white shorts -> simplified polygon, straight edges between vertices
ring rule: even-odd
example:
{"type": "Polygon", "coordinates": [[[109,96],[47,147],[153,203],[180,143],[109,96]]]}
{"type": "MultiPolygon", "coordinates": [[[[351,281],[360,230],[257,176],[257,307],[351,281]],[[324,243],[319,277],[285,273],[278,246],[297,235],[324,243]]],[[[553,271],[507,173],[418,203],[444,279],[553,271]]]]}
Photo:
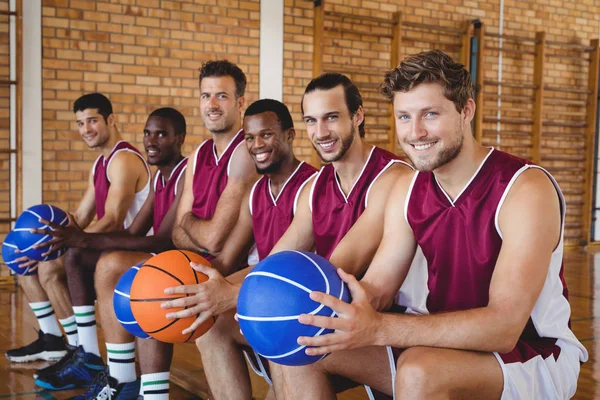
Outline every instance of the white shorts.
{"type": "Polygon", "coordinates": [[[577,388],[577,382],[580,370],[580,350],[572,344],[559,340],[555,343],[562,349],[556,361],[553,355],[545,359],[540,356],[535,357],[523,363],[518,362],[505,364],[497,353],[494,353],[502,369],[504,377],[504,387],[501,400],[520,400],[539,399],[548,400],[569,399],[574,396],[577,388]]]}

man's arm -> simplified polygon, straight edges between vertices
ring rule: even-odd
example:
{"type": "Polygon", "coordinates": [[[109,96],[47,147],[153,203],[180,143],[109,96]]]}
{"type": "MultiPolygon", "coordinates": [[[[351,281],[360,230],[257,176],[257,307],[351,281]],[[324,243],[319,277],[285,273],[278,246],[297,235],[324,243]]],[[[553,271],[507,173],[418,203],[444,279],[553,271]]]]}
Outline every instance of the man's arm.
{"type": "Polygon", "coordinates": [[[384,228],[384,218],[387,199],[396,181],[404,175],[409,180],[413,175],[414,171],[405,164],[397,163],[389,167],[377,180],[370,189],[368,200],[368,206],[352,227],[336,247],[330,258],[331,263],[347,272],[360,278],[370,264],[382,240],[384,228]]]}
{"type": "Polygon", "coordinates": [[[222,275],[227,276],[234,271],[236,266],[240,265],[248,256],[248,254],[253,244],[253,234],[252,217],[249,208],[249,192],[247,192],[242,200],[239,216],[235,226],[224,245],[222,250],[218,255],[211,263],[222,275]]]}
{"type": "Polygon", "coordinates": [[[503,235],[502,247],[493,273],[489,291],[489,302],[486,307],[431,315],[418,316],[376,313],[371,307],[365,293],[371,293],[386,278],[375,276],[377,270],[385,270],[381,263],[388,261],[391,266],[394,260],[378,256],[387,249],[380,249],[373,263],[373,270],[369,269],[363,281],[371,285],[360,284],[351,276],[343,277],[354,291],[352,304],[341,304],[322,294],[310,295],[314,300],[333,305],[340,315],[339,321],[324,320],[320,317],[302,316],[301,322],[330,327],[339,331],[334,334],[323,336],[324,340],[300,339],[299,343],[310,346],[323,346],[316,350],[306,351],[311,354],[321,354],[325,352],[371,345],[389,345],[401,348],[424,346],[476,351],[505,353],[514,348],[529,318],[545,282],[552,253],[560,240],[561,212],[556,189],[542,170],[532,169],[525,172],[516,180],[505,201],[499,215],[499,225],[503,235]]]}
{"type": "Polygon", "coordinates": [[[195,252],[202,252],[203,249],[199,246],[195,244],[183,228],[181,224],[184,215],[192,211],[193,203],[194,199],[193,194],[193,174],[195,159],[194,157],[188,157],[187,166],[184,179],[184,185],[180,200],[176,208],[176,214],[174,224],[172,228],[172,243],[179,249],[187,250],[195,252]]]}
{"type": "Polygon", "coordinates": [[[116,153],[107,172],[111,182],[108,192],[105,207],[105,215],[95,223],[87,228],[87,232],[108,232],[112,231],[123,230],[123,224],[129,209],[134,199],[138,182],[144,182],[150,179],[146,167],[141,161],[138,155],[125,151],[116,153]]]}
{"type": "Polygon", "coordinates": [[[96,213],[95,204],[95,190],[93,176],[93,171],[91,171],[89,175],[88,182],[88,186],[85,193],[80,202],[77,209],[73,215],[75,222],[83,229],[87,228],[93,219],[96,213]]]}
{"type": "Polygon", "coordinates": [[[218,201],[215,212],[212,218],[205,220],[200,219],[194,216],[191,211],[181,215],[180,224],[193,242],[213,254],[220,252],[228,236],[234,227],[238,217],[243,196],[249,189],[258,177],[255,171],[255,164],[246,149],[240,146],[235,151],[232,157],[227,185],[218,201]]]}

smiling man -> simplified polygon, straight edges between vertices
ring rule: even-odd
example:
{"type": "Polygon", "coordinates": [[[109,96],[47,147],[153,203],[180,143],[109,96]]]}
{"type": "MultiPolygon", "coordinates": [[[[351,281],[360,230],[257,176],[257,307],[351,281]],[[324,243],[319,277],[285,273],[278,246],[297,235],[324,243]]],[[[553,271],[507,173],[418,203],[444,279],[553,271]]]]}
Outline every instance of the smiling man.
{"type": "MultiPolygon", "coordinates": [[[[90,174],[87,189],[75,213],[71,218],[74,223],[91,233],[120,231],[128,227],[146,199],[150,190],[150,173],[148,165],[140,152],[122,138],[117,128],[116,121],[110,101],[100,93],[86,94],[76,100],[73,107],[80,136],[88,146],[100,152],[90,174]],[[97,221],[92,223],[95,216],[97,221]]],[[[37,372],[36,384],[54,390],[76,387],[88,386],[98,372],[104,369],[98,346],[95,318],[93,275],[96,263],[102,252],[92,249],[70,248],[64,257],[46,265],[40,264],[40,274],[44,273],[45,268],[55,268],[64,266],[76,321],[80,345],[73,356],[70,352],[53,367],[37,372]]]]}
{"type": "MultiPolygon", "coordinates": [[[[258,260],[264,259],[289,226],[294,216],[299,193],[304,186],[316,172],[315,168],[297,159],[292,151],[295,132],[292,118],[287,107],[279,101],[268,99],[261,99],[249,106],[245,113],[243,123],[247,150],[254,160],[257,172],[263,175],[245,195],[237,224],[213,264],[225,270],[230,270],[243,262],[250,248],[255,244],[258,254],[258,260]]],[[[249,346],[239,332],[239,327],[233,317],[234,311],[220,315],[213,327],[196,342],[201,354],[203,364],[212,395],[216,399],[248,399],[252,394],[250,379],[242,351],[243,346],[249,346]]],[[[188,331],[192,331],[208,317],[221,313],[212,307],[218,303],[230,304],[224,308],[232,311],[236,297],[235,289],[214,269],[195,266],[198,270],[208,275],[211,282],[207,285],[192,285],[175,288],[174,292],[192,294],[181,302],[165,303],[165,307],[186,305],[188,315],[200,315],[188,331]],[[210,300],[210,304],[201,300],[210,300]]],[[[266,362],[249,353],[249,360],[255,370],[269,381],[266,369],[266,362]]]]}
{"type": "Polygon", "coordinates": [[[397,180],[386,205],[383,241],[361,282],[340,270],[340,277],[348,283],[353,301],[349,304],[313,291],[311,298],[334,309],[339,318],[302,315],[299,322],[334,329],[334,333],[316,338],[298,338],[310,355],[333,353],[318,363],[306,367],[282,368],[285,386],[280,393],[287,399],[333,399],[335,395],[328,377],[338,374],[372,386],[398,399],[568,399],[575,394],[580,365],[588,359],[588,353],[569,328],[570,309],[562,265],[565,201],[556,181],[548,172],[523,160],[480,144],[473,137],[471,125],[475,110],[471,77],[466,69],[441,51],[430,51],[408,57],[396,68],[386,74],[381,91],[393,104],[397,138],[418,171],[397,180]],[[394,314],[381,312],[394,300],[411,267],[426,270],[427,282],[415,288],[421,294],[412,300],[400,298],[400,304],[413,310],[420,310],[422,315],[394,314]],[[412,261],[418,247],[425,256],[412,261]]]}
{"type": "MultiPolygon", "coordinates": [[[[47,232],[55,237],[52,242],[72,248],[83,248],[104,252],[97,263],[94,280],[104,334],[106,341],[108,370],[101,373],[89,391],[77,399],[103,398],[108,393],[114,398],[124,399],[137,398],[139,387],[136,383],[135,356],[135,344],[133,336],[126,331],[117,320],[113,308],[113,292],[119,279],[130,267],[151,257],[151,252],[160,252],[173,248],[171,237],[177,206],[182,192],[187,159],[182,156],[181,150],[186,134],[186,121],[182,114],[172,108],[160,108],[150,114],[144,128],[144,142],[148,163],[158,167],[152,182],[149,195],[130,226],[124,231],[109,233],[84,233],[74,221],[65,228],[54,226],[56,230],[47,232]],[[146,236],[150,228],[154,228],[154,235],[146,236]]],[[[138,341],[140,368],[143,387],[154,400],[167,399],[169,391],[168,379],[173,346],[151,339],[138,341]],[[152,382],[161,382],[158,386],[152,382]]]]}
{"type": "MultiPolygon", "coordinates": [[[[211,139],[204,141],[197,149],[189,161],[185,177],[185,183],[181,201],[178,206],[176,222],[173,229],[173,241],[177,248],[190,250],[201,254],[211,261],[219,253],[237,221],[244,194],[257,179],[253,159],[243,147],[244,137],[241,120],[241,112],[245,102],[246,76],[238,66],[225,60],[207,62],[202,65],[199,78],[200,94],[200,113],[205,126],[211,134],[211,139]]],[[[220,270],[225,274],[230,274],[233,270],[220,270]]]]}

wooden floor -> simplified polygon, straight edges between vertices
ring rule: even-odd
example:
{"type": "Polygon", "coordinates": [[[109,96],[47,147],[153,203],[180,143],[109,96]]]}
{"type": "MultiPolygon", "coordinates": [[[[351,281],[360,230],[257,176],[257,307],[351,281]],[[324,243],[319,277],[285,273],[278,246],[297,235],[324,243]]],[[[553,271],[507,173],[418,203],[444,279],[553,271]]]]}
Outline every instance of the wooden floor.
{"type": "MultiPolygon", "coordinates": [[[[569,289],[569,295],[572,308],[572,330],[590,352],[590,360],[583,365],[579,380],[578,390],[574,398],[583,400],[600,398],[600,364],[596,365],[597,351],[600,341],[600,253],[589,252],[566,252],[565,259],[565,276],[569,289]],[[596,283],[596,271],[599,279],[596,283]]],[[[2,354],[7,350],[30,342],[37,337],[35,319],[22,293],[13,286],[0,286],[0,350],[2,354]]],[[[171,399],[207,399],[207,387],[199,355],[194,345],[176,345],[174,360],[171,371],[171,399]]],[[[32,375],[35,369],[47,365],[43,362],[20,364],[10,363],[4,357],[0,357],[0,399],[8,398],[65,399],[80,392],[76,391],[50,392],[42,390],[33,383],[32,375]]],[[[254,396],[258,399],[264,398],[267,388],[266,383],[260,378],[253,376],[254,396]]],[[[358,400],[367,398],[363,389],[354,389],[339,396],[341,400],[358,400]]],[[[103,348],[103,340],[100,336],[100,341],[103,348]]]]}

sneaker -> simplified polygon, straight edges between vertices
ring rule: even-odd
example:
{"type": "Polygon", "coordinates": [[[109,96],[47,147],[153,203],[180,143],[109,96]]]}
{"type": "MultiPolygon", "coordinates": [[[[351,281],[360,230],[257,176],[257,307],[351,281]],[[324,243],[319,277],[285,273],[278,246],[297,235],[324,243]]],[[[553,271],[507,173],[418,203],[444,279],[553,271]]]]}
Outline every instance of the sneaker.
{"type": "Polygon", "coordinates": [[[46,334],[40,330],[38,332],[38,339],[28,345],[15,349],[8,350],[5,354],[7,359],[13,362],[26,362],[38,360],[45,360],[47,361],[58,360],[67,353],[66,343],[63,337],[50,334],[46,334]]]}
{"type": "Polygon", "coordinates": [[[137,400],[138,398],[140,387],[140,380],[118,384],[115,378],[114,378],[109,375],[108,366],[105,369],[97,374],[88,391],[85,393],[71,398],[71,400],[90,400],[94,399],[101,400],[137,400]]]}
{"type": "Polygon", "coordinates": [[[48,366],[44,368],[36,370],[34,374],[33,373],[33,378],[36,379],[41,376],[45,376],[54,373],[59,370],[70,361],[74,354],[77,349],[77,346],[73,346],[66,343],[67,352],[64,357],[55,363],[48,366]]]}
{"type": "Polygon", "coordinates": [[[104,364],[100,356],[90,353],[83,352],[83,347],[79,346],[68,361],[64,363],[61,368],[47,375],[41,375],[34,381],[37,385],[43,388],[51,390],[63,390],[81,387],[88,387],[97,375],[104,370],[104,364]]]}

